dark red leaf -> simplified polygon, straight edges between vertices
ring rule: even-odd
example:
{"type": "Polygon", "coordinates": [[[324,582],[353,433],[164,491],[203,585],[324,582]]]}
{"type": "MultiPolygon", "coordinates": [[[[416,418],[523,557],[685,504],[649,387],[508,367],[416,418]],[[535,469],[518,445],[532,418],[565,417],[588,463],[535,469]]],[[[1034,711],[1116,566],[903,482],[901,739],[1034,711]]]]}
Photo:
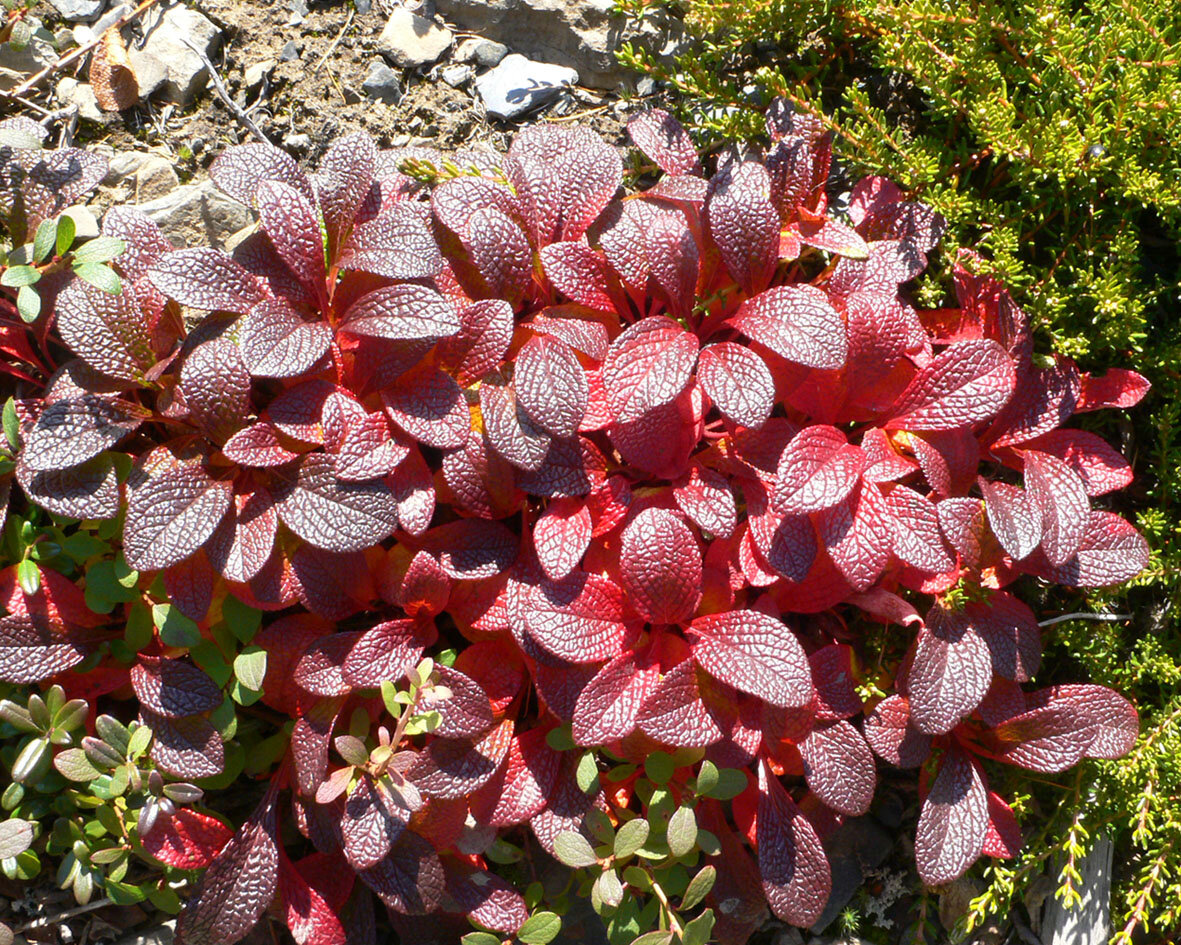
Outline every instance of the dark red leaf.
{"type": "Polygon", "coordinates": [[[696,168],[698,163],[697,150],[684,127],[668,113],[660,109],[650,109],[633,115],[627,123],[628,135],[636,146],[665,172],[670,175],[688,174],[696,168]]]}
{"type": "Polygon", "coordinates": [[[359,551],[375,545],[391,534],[397,525],[396,505],[389,490],[381,481],[347,482],[336,476],[332,457],[324,454],[310,454],[292,466],[285,467],[276,473],[275,497],[278,516],[292,531],[316,547],[335,552],[359,551]]]}
{"type": "Polygon", "coordinates": [[[920,629],[915,645],[913,661],[906,681],[906,693],[909,698],[911,719],[916,728],[928,734],[942,734],[950,731],[964,718],[974,711],[988,690],[992,677],[992,662],[989,650],[966,613],[952,613],[937,604],[928,613],[925,627],[920,629]]]}
{"type": "Polygon", "coordinates": [[[1120,368],[1111,368],[1098,378],[1083,374],[1081,388],[1076,408],[1076,412],[1086,412],[1109,407],[1128,408],[1136,405],[1147,393],[1151,386],[1146,378],[1134,371],[1120,368]]]}
{"type": "Polygon", "coordinates": [[[185,559],[203,545],[217,527],[231,503],[231,486],[229,482],[214,480],[202,465],[183,463],[149,474],[130,488],[124,533],[124,553],[129,566],[139,571],[160,570],[185,559]]]}
{"type": "Polygon", "coordinates": [[[1039,509],[1035,507],[1028,493],[1020,488],[1006,483],[988,481],[980,477],[978,484],[984,497],[984,505],[990,527],[1002,547],[1014,560],[1019,561],[1028,557],[1042,540],[1042,516],[1039,509]]]}
{"type": "Polygon", "coordinates": [[[633,421],[655,408],[671,402],[686,388],[697,358],[698,348],[696,338],[666,316],[655,316],[640,320],[623,332],[611,345],[603,364],[603,379],[609,405],[616,420],[621,423],[633,421]]]}
{"type": "Polygon", "coordinates": [[[1087,495],[1093,497],[1124,488],[1133,481],[1133,472],[1126,459],[1099,437],[1086,431],[1072,429],[1052,430],[1024,444],[1030,449],[1054,456],[1064,461],[1079,477],[1083,482],[1087,495]]]}
{"type": "Polygon", "coordinates": [[[167,296],[184,305],[207,311],[222,311],[245,314],[267,297],[259,280],[226,253],[210,248],[194,248],[174,251],[163,256],[150,270],[149,277],[153,285],[167,296]]]}
{"type": "Polygon", "coordinates": [[[1080,546],[1075,556],[1057,567],[1044,560],[1031,559],[1027,566],[1030,571],[1050,581],[1080,587],[1101,587],[1119,584],[1136,577],[1149,563],[1149,550],[1146,542],[1134,526],[1113,513],[1093,510],[1090,514],[1080,546]]]}
{"type": "Polygon", "coordinates": [[[1061,565],[1078,551],[1089,519],[1090,507],[1086,491],[1081,479],[1062,459],[1033,450],[1025,450],[1023,454],[1026,489],[1029,500],[1041,511],[1042,525],[1041,548],[1047,559],[1054,566],[1061,565]]]}
{"type": "Polygon", "coordinates": [[[331,327],[321,321],[309,321],[282,300],[267,300],[255,305],[239,323],[238,343],[244,360],[251,374],[256,377],[297,377],[309,371],[328,352],[332,339],[331,327]]]}
{"type": "Polygon", "coordinates": [[[986,785],[976,764],[958,748],[945,754],[938,774],[922,806],[915,841],[915,855],[920,876],[927,885],[938,885],[950,882],[963,874],[981,854],[989,820],[986,785]]]}
{"type": "Polygon", "coordinates": [[[789,442],[780,459],[772,501],[775,510],[786,515],[821,511],[840,503],[855,487],[866,464],[866,457],[861,449],[850,444],[842,432],[831,426],[813,425],[804,428],[789,442]]]}
{"type": "Polygon", "coordinates": [[[540,428],[558,438],[575,434],[586,411],[588,392],[586,375],[572,349],[564,341],[544,335],[536,335],[523,346],[516,359],[513,385],[520,406],[540,428]]]}
{"type": "Polygon", "coordinates": [[[635,516],[622,533],[620,557],[620,572],[621,584],[632,604],[645,620],[655,623],[677,623],[690,617],[696,610],[701,598],[702,558],[700,549],[692,533],[677,514],[661,509],[648,509],[635,516]]]}
{"type": "Polygon", "coordinates": [[[770,415],[773,407],[775,391],[773,378],[764,360],[755,352],[738,344],[723,342],[703,348],[698,358],[697,377],[705,393],[725,417],[735,424],[756,429],[762,426],[770,415]]]}
{"type": "Polygon", "coordinates": [[[573,738],[578,745],[595,746],[622,739],[634,731],[641,707],[654,691],[659,680],[659,665],[631,651],[622,653],[604,665],[582,690],[575,706],[573,718],[573,738]]]}
{"type": "Polygon", "coordinates": [[[281,181],[267,180],[259,183],[255,191],[255,201],[261,225],[278,254],[297,277],[317,298],[324,294],[326,273],[323,240],[318,216],[312,201],[296,188],[281,181]]]}
{"type": "Polygon", "coordinates": [[[917,767],[929,756],[932,737],[923,733],[909,723],[910,715],[908,699],[902,695],[892,695],[880,702],[866,717],[864,724],[864,735],[874,752],[893,765],[903,768],[917,767]]]}
{"type": "Polygon", "coordinates": [[[623,593],[613,581],[598,575],[576,571],[560,580],[542,581],[527,591],[524,600],[524,624],[531,639],[553,655],[572,663],[600,662],[619,655],[629,632],[623,593]]]}
{"type": "Polygon", "coordinates": [[[758,611],[738,610],[696,618],[689,627],[693,658],[711,676],[774,705],[789,707],[803,706],[810,702],[814,693],[810,668],[802,646],[793,631],[781,621],[758,611]]]}
{"type": "Polygon", "coordinates": [[[992,418],[1005,406],[1015,389],[1016,373],[1013,361],[999,344],[988,338],[954,343],[941,352],[927,365],[919,370],[893,407],[894,416],[886,425],[886,429],[925,430],[949,430],[992,418]]]}
{"type": "Polygon", "coordinates": [[[425,364],[422,368],[406,373],[396,383],[382,390],[382,400],[390,420],[412,437],[427,445],[445,449],[461,446],[466,442],[471,425],[471,416],[462,392],[451,376],[425,364]]]}
{"type": "Polygon", "coordinates": [[[151,347],[150,326],[141,309],[137,294],[133,287],[125,282],[119,295],[111,295],[75,277],[57,297],[55,309],[57,330],[65,344],[87,364],[102,374],[123,380],[140,381],[156,360],[151,347]]]}
{"type": "Polygon", "coordinates": [[[369,869],[359,871],[358,875],[382,900],[391,909],[399,914],[420,915],[436,910],[441,903],[445,892],[445,876],[438,856],[431,844],[413,832],[405,831],[391,850],[390,854],[369,869]]]}
{"type": "Polygon", "coordinates": [[[949,571],[955,567],[956,562],[949,552],[941,534],[936,507],[930,499],[905,486],[894,486],[885,499],[889,521],[894,533],[893,551],[898,558],[919,570],[939,574],[949,571]]]}
{"type": "Polygon", "coordinates": [[[461,330],[460,318],[444,297],[431,288],[413,284],[398,284],[377,289],[362,296],[345,312],[341,327],[343,331],[355,335],[396,340],[437,339],[454,336],[461,330]]]}
{"type": "Polygon", "coordinates": [[[182,659],[160,659],[141,655],[130,671],[131,683],[140,702],[156,713],[169,718],[179,718],[213,710],[220,706],[224,698],[220,689],[204,671],[182,659]]]}
{"type": "Polygon", "coordinates": [[[725,735],[703,700],[697,666],[693,659],[685,659],[663,674],[655,688],[645,701],[637,718],[638,728],[647,735],[673,747],[705,747],[720,741],[725,735]]]}
{"type": "Polygon", "coordinates": [[[775,287],[744,301],[729,322],[747,337],[792,362],[813,368],[834,369],[844,366],[848,352],[848,342],[844,322],[829,302],[823,291],[810,285],[795,284],[775,287]]]}
{"type": "Polygon", "coordinates": [[[857,817],[867,812],[872,801],[876,782],[875,761],[866,740],[850,722],[840,720],[821,724],[811,729],[798,743],[798,749],[803,760],[805,778],[809,788],[825,805],[837,812],[857,817]]]}
{"type": "Polygon", "coordinates": [[[706,210],[710,235],[717,246],[729,273],[748,293],[756,293],[766,288],[778,262],[779,254],[779,215],[771,201],[771,181],[766,168],[761,164],[751,161],[731,163],[719,171],[710,182],[706,210]]]}
{"type": "Polygon", "coordinates": [[[823,911],[831,891],[832,881],[828,860],[814,828],[763,761],[759,766],[757,829],[756,844],[763,889],[772,910],[782,921],[805,927],[815,923],[823,911]]]}
{"type": "Polygon", "coordinates": [[[172,719],[159,715],[142,704],[139,709],[142,722],[152,729],[153,735],[149,754],[160,770],[177,778],[188,780],[211,777],[222,773],[224,766],[224,745],[221,737],[204,715],[195,715],[177,719],[172,719]]]}

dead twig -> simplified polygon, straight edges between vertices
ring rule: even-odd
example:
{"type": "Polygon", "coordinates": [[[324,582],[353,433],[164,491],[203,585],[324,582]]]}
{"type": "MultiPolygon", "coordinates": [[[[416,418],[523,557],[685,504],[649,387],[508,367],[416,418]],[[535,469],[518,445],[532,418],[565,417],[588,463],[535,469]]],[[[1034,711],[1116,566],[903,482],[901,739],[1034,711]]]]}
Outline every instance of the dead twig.
{"type": "MultiPolygon", "coordinates": [[[[0,92],[0,97],[19,101],[20,97],[39,85],[44,79],[81,58],[98,46],[102,39],[101,35],[72,51],[38,72],[21,84],[8,92],[0,92]]],[[[140,5],[112,24],[110,29],[119,29],[155,5],[160,0],[145,0],[140,5]]]]}
{"type": "Polygon", "coordinates": [[[63,920],[100,909],[115,903],[109,898],[104,898],[49,916],[42,917],[15,929],[16,934],[32,930],[59,925],[63,920]]]}
{"type": "Polygon", "coordinates": [[[237,121],[260,141],[267,144],[272,143],[245,111],[232,99],[217,70],[206,54],[185,37],[181,35],[180,40],[201,59],[209,73],[210,79],[218,96],[231,112],[237,121]]]}
{"type": "Polygon", "coordinates": [[[1072,620],[1081,620],[1110,623],[1127,621],[1133,618],[1133,614],[1112,614],[1079,612],[1062,615],[1038,622],[1039,627],[1046,627],[1072,620]]]}
{"type": "Polygon", "coordinates": [[[351,7],[348,16],[344,25],[332,43],[313,69],[312,76],[317,75],[343,38],[351,25],[355,16],[355,7],[351,7]]]}

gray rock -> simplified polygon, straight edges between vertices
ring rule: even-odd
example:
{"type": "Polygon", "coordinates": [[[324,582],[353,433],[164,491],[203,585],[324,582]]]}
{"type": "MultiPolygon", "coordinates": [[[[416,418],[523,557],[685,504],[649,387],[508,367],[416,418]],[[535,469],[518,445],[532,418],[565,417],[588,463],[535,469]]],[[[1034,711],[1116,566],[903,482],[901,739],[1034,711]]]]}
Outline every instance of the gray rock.
{"type": "Polygon", "coordinates": [[[250,210],[218,191],[210,180],[182,186],[163,196],[139,205],[140,209],[153,219],[173,242],[181,246],[210,245],[220,249],[229,237],[251,223],[253,218],[250,210]]]}
{"type": "Polygon", "coordinates": [[[530,60],[522,55],[513,53],[493,69],[476,79],[477,90],[489,114],[502,119],[515,118],[557,98],[564,87],[578,82],[579,74],[572,68],[530,60]]]}
{"type": "Polygon", "coordinates": [[[176,919],[169,920],[154,928],[146,930],[137,930],[130,933],[117,940],[113,945],[172,945],[175,939],[176,919]]]}
{"type": "Polygon", "coordinates": [[[508,47],[504,44],[481,38],[471,38],[463,41],[458,48],[454,58],[460,63],[474,63],[483,68],[491,68],[497,65],[509,52],[508,47]]]}
{"type": "Polygon", "coordinates": [[[1045,945],[1102,945],[1107,942],[1110,931],[1110,907],[1112,876],[1113,846],[1110,836],[1101,835],[1096,838],[1095,846],[1082,859],[1078,866],[1082,879],[1081,887],[1082,901],[1077,908],[1065,909],[1060,900],[1054,897],[1048,898],[1040,935],[1045,945]]]}
{"type": "Polygon", "coordinates": [[[877,867],[890,855],[895,838],[870,815],[849,819],[825,838],[823,843],[832,873],[832,890],[823,912],[811,928],[814,933],[821,933],[839,915],[861,886],[865,872],[877,867]]]}
{"type": "Polygon", "coordinates": [[[0,92],[16,87],[31,75],[56,62],[58,57],[51,43],[35,35],[28,43],[19,48],[10,43],[0,43],[0,92]]]}
{"type": "Polygon", "coordinates": [[[158,92],[167,100],[183,105],[191,104],[207,81],[206,69],[200,58],[183,40],[202,50],[208,58],[213,56],[221,41],[220,31],[210,20],[198,12],[183,6],[177,5],[164,9],[156,6],[145,15],[143,27],[147,38],[141,50],[132,45],[129,58],[139,80],[141,98],[158,92]]]}
{"type": "Polygon", "coordinates": [[[62,18],[71,22],[89,21],[98,17],[106,5],[106,0],[48,0],[62,18]]]}
{"type": "Polygon", "coordinates": [[[243,83],[248,90],[252,90],[262,85],[267,76],[274,70],[277,62],[273,59],[267,59],[252,64],[243,72],[243,83]]]}
{"type": "Polygon", "coordinates": [[[278,56],[280,62],[285,62],[292,61],[299,58],[300,52],[295,42],[291,40],[284,45],[278,56]]]}
{"type": "Polygon", "coordinates": [[[442,81],[452,88],[459,88],[465,85],[470,81],[474,74],[472,67],[465,64],[454,64],[441,69],[440,76],[442,81]]]}
{"type": "Polygon", "coordinates": [[[488,39],[503,43],[531,57],[577,69],[583,84],[602,89],[614,89],[633,80],[633,74],[615,60],[615,51],[624,40],[667,55],[684,47],[685,39],[682,27],[676,19],[658,11],[652,11],[639,27],[614,13],[616,0],[436,0],[437,9],[448,21],[488,39]]]}
{"type": "Polygon", "coordinates": [[[63,216],[69,216],[75,224],[75,239],[85,239],[99,236],[99,224],[90,208],[81,204],[66,208],[62,213],[63,216]]]}
{"type": "Polygon", "coordinates": [[[416,68],[436,62],[453,43],[453,35],[450,30],[403,8],[395,8],[378,39],[378,51],[395,65],[404,68],[416,68]]]}
{"type": "Polygon", "coordinates": [[[362,89],[368,98],[380,101],[388,105],[396,105],[402,98],[403,90],[397,73],[383,62],[377,60],[371,64],[368,72],[362,84],[362,89]]]}
{"type": "Polygon", "coordinates": [[[103,112],[99,106],[96,97],[90,84],[81,82],[71,77],[64,77],[58,81],[55,91],[58,100],[64,106],[74,105],[78,107],[78,114],[81,119],[105,125],[116,119],[115,115],[103,112]]]}
{"type": "Polygon", "coordinates": [[[290,150],[299,153],[305,152],[310,146],[310,135],[303,133],[295,133],[286,135],[283,140],[284,146],[290,150]]]}
{"type": "Polygon", "coordinates": [[[309,13],[309,8],[305,0],[289,0],[287,7],[291,12],[291,17],[287,20],[287,25],[296,26],[301,25],[304,19],[309,13]]]}

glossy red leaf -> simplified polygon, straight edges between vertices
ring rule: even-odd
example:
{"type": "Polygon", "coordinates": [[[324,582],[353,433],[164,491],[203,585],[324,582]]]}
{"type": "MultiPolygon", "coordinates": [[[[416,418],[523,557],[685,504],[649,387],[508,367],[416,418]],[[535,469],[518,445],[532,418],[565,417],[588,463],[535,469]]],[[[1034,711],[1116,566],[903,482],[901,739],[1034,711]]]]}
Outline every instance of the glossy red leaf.
{"type": "Polygon", "coordinates": [[[737,524],[737,507],[733,493],[725,476],[708,467],[695,463],[686,474],[673,483],[673,497],[679,509],[701,530],[711,536],[727,538],[733,534],[737,524]]]}
{"type": "Polygon", "coordinates": [[[382,401],[392,422],[415,439],[427,445],[445,449],[461,446],[466,442],[471,425],[470,413],[462,392],[450,376],[429,366],[405,373],[396,383],[382,390],[382,401]]]}
{"type": "Polygon", "coordinates": [[[152,413],[136,404],[93,394],[83,394],[76,398],[58,400],[46,406],[24,437],[21,458],[30,470],[39,472],[56,470],[78,465],[99,455],[138,428],[152,413]]]}
{"type": "Polygon", "coordinates": [[[350,686],[362,688],[378,688],[383,680],[398,681],[417,665],[431,637],[420,623],[410,619],[396,619],[380,623],[363,632],[351,646],[342,666],[342,680],[350,686]]]}
{"type": "Polygon", "coordinates": [[[831,872],[827,857],[814,828],[763,761],[759,767],[757,829],[756,844],[764,894],[775,915],[789,924],[806,927],[815,923],[823,911],[832,887],[831,872]]]}
{"type": "Polygon", "coordinates": [[[696,148],[684,127],[668,113],[660,109],[648,109],[631,117],[627,124],[628,135],[636,146],[662,170],[669,175],[689,174],[697,167],[698,157],[696,148]]]}
{"type": "Polygon", "coordinates": [[[574,740],[578,745],[593,746],[608,743],[624,738],[634,730],[641,707],[655,690],[660,676],[658,664],[627,650],[605,664],[582,690],[574,709],[572,730],[574,740]]]}
{"type": "Polygon", "coordinates": [[[160,770],[177,778],[189,780],[211,777],[222,773],[225,760],[223,739],[203,714],[174,719],[159,715],[142,704],[139,708],[141,721],[152,729],[153,735],[149,754],[160,770]]]}
{"type": "Polygon", "coordinates": [[[1083,412],[1111,407],[1128,408],[1136,405],[1150,390],[1151,385],[1146,378],[1134,371],[1121,368],[1110,368],[1101,377],[1083,376],[1076,411],[1083,412]]]}
{"type": "Polygon", "coordinates": [[[552,442],[551,438],[519,405],[517,393],[513,387],[500,385],[487,380],[480,385],[479,394],[482,420],[489,442],[499,455],[518,468],[533,471],[538,470],[544,463],[552,442]]]}
{"type": "Polygon", "coordinates": [[[1027,492],[1018,487],[1005,483],[988,481],[982,478],[977,481],[984,498],[984,505],[990,527],[1002,547],[1015,560],[1020,561],[1028,557],[1041,541],[1043,517],[1027,492]]]}
{"type": "Polygon", "coordinates": [[[429,842],[411,831],[405,831],[388,855],[372,867],[358,872],[359,877],[376,893],[386,906],[398,913],[420,915],[435,911],[441,904],[445,891],[445,875],[439,857],[429,842]]]}
{"type": "Polygon", "coordinates": [[[610,272],[607,262],[603,255],[583,242],[571,241],[554,243],[544,247],[539,254],[545,276],[558,292],[574,302],[592,309],[612,311],[615,307],[611,295],[610,272]]]}
{"type": "Polygon", "coordinates": [[[1103,587],[1122,583],[1139,575],[1149,563],[1149,550],[1146,541],[1130,523],[1110,512],[1091,510],[1079,549],[1075,556],[1058,566],[1032,558],[1027,566],[1030,571],[1050,581],[1080,587],[1103,587]]]}
{"type": "Polygon", "coordinates": [[[318,548],[336,552],[359,551],[378,543],[391,534],[397,525],[396,507],[389,489],[380,481],[351,482],[340,479],[336,474],[332,457],[324,454],[310,454],[293,466],[284,467],[276,476],[275,493],[277,513],[285,525],[302,538],[318,548]]]}
{"type": "Polygon", "coordinates": [[[860,591],[868,590],[877,580],[884,570],[894,543],[894,535],[890,523],[890,514],[878,487],[872,483],[862,482],[842,501],[816,515],[815,520],[818,534],[827,554],[853,588],[860,591]]]}
{"type": "Polygon", "coordinates": [[[685,659],[664,673],[640,709],[637,719],[638,728],[647,735],[670,746],[681,747],[705,747],[720,741],[725,734],[703,701],[698,667],[693,659],[685,659]]]}
{"type": "Polygon", "coordinates": [[[955,567],[955,561],[944,542],[939,526],[938,514],[935,505],[929,498],[905,486],[895,486],[884,498],[894,536],[893,551],[898,558],[919,570],[939,574],[949,571],[955,567]]]}
{"type": "Polygon", "coordinates": [[[228,580],[245,583],[260,572],[270,557],[273,550],[278,524],[278,518],[271,495],[267,490],[260,487],[247,494],[235,494],[230,511],[226,514],[205,545],[205,552],[212,566],[228,580]]]}
{"type": "Polygon", "coordinates": [[[124,553],[130,566],[139,571],[160,570],[185,559],[203,545],[213,532],[230,506],[231,483],[213,479],[205,468],[194,463],[178,464],[147,476],[130,489],[124,534],[124,553]]]}
{"type": "Polygon", "coordinates": [[[617,422],[624,423],[636,420],[649,411],[673,401],[687,386],[699,351],[696,338],[671,319],[663,316],[654,316],[637,321],[612,342],[603,364],[603,379],[609,406],[617,422]]]}
{"type": "Polygon", "coordinates": [[[528,590],[524,600],[524,624],[530,638],[554,656],[571,663],[601,662],[619,655],[629,632],[626,617],[624,596],[617,584],[602,576],[576,571],[560,580],[542,581],[528,590]]]}
{"type": "Polygon", "coordinates": [[[518,538],[501,522],[473,519],[461,519],[434,528],[430,531],[427,547],[437,558],[444,572],[455,580],[473,580],[493,576],[507,569],[517,557],[518,538]]]}
{"type": "Polygon", "coordinates": [[[1090,509],[1087,493],[1080,477],[1062,459],[1034,450],[1025,450],[1023,454],[1026,491],[1030,501],[1041,511],[1042,525],[1041,548],[1047,559],[1054,566],[1061,565],[1078,551],[1087,525],[1090,509]]]}
{"type": "Polygon", "coordinates": [[[631,603],[644,619],[654,623],[677,623],[690,617],[696,610],[701,598],[702,558],[697,541],[688,527],[677,514],[661,509],[648,509],[635,516],[622,532],[620,558],[620,581],[631,603]]]}
{"type": "Polygon", "coordinates": [[[212,248],[193,248],[174,251],[163,256],[150,270],[149,277],[153,285],[165,295],[184,305],[207,311],[222,311],[245,314],[266,297],[259,280],[226,253],[212,248]]]}
{"type": "Polygon", "coordinates": [[[992,663],[989,649],[966,613],[952,613],[937,604],[928,613],[925,627],[921,628],[915,643],[913,660],[906,681],[906,693],[909,699],[911,719],[916,728],[928,734],[942,734],[950,731],[964,718],[974,711],[986,694],[992,679],[992,663]]]}
{"type": "Polygon", "coordinates": [[[1000,345],[988,338],[954,343],[941,352],[927,365],[919,370],[893,407],[894,416],[886,424],[886,429],[927,430],[949,430],[991,418],[1003,408],[1013,393],[1016,383],[1016,371],[1012,360],[1000,345]]]}
{"type": "Polygon", "coordinates": [[[326,276],[323,241],[319,218],[312,201],[292,185],[279,181],[267,180],[259,183],[255,191],[255,201],[262,227],[278,254],[302,283],[319,296],[325,291],[324,283],[326,276]]]}
{"type": "Polygon", "coordinates": [[[417,757],[405,774],[427,797],[447,799],[464,798],[480,788],[494,775],[506,756],[513,732],[513,721],[509,719],[501,722],[475,744],[466,739],[460,740],[441,738],[434,739],[417,757]]]}
{"type": "Polygon", "coordinates": [[[488,812],[483,814],[483,805],[477,810],[477,799],[473,797],[473,812],[484,822],[495,827],[511,826],[527,821],[543,808],[556,780],[563,756],[549,747],[545,739],[546,732],[542,729],[532,729],[514,736],[502,769],[481,793],[481,804],[487,806],[488,812]],[[483,799],[483,793],[494,789],[493,793],[483,799]]]}
{"type": "Polygon", "coordinates": [[[73,279],[57,297],[55,308],[56,328],[65,344],[91,367],[105,375],[124,380],[141,380],[156,360],[151,347],[150,328],[140,309],[139,299],[133,287],[124,282],[120,295],[111,295],[79,279],[73,279]]]}
{"type": "Polygon", "coordinates": [[[867,812],[872,801],[876,782],[875,761],[869,746],[859,730],[847,721],[839,720],[815,726],[799,741],[797,746],[804,763],[804,776],[810,790],[829,808],[843,814],[859,816],[867,812]]]}
{"type": "Polygon", "coordinates": [[[344,854],[353,868],[361,870],[374,866],[389,855],[391,846],[401,835],[407,826],[412,812],[400,794],[389,791],[380,781],[375,782],[368,774],[363,774],[345,801],[344,814],[341,821],[344,854]]]}
{"type": "Polygon", "coordinates": [[[191,422],[216,442],[222,442],[238,430],[250,412],[250,374],[235,343],[223,336],[202,343],[191,350],[182,363],[177,391],[178,400],[184,405],[191,422]]]}
{"type": "Polygon", "coordinates": [[[255,468],[267,468],[280,466],[294,459],[298,454],[283,444],[275,426],[267,421],[261,420],[239,430],[223,445],[223,453],[230,460],[243,466],[255,468]]]}
{"type": "Polygon", "coordinates": [[[728,272],[748,293],[759,292],[768,285],[779,258],[779,215],[771,201],[771,180],[766,168],[761,164],[751,161],[731,163],[719,171],[710,182],[706,208],[710,236],[718,248],[728,272]]]}
{"type": "Polygon", "coordinates": [[[253,208],[255,191],[262,181],[275,180],[289,184],[301,192],[307,199],[312,199],[314,193],[310,182],[295,160],[280,148],[264,143],[253,142],[224,149],[210,168],[210,175],[217,187],[241,203],[253,208]]]}
{"type": "Polygon", "coordinates": [[[216,855],[233,836],[233,832],[220,821],[213,816],[185,808],[176,810],[171,816],[158,815],[153,822],[151,829],[141,836],[141,841],[146,852],[166,865],[182,869],[201,869],[209,865],[216,855]]]}
{"type": "Polygon", "coordinates": [[[457,333],[442,340],[437,349],[440,357],[445,363],[455,366],[457,380],[461,386],[466,387],[481,379],[497,367],[510,346],[513,332],[513,311],[508,302],[500,299],[488,299],[474,302],[460,309],[458,316],[460,329],[457,333]]]}
{"type": "Polygon", "coordinates": [[[775,394],[774,381],[765,361],[754,351],[732,342],[723,342],[705,347],[698,357],[697,376],[704,392],[727,419],[736,424],[756,429],[762,426],[770,415],[774,404],[775,394]]]}
{"type": "Polygon", "coordinates": [[[865,454],[860,448],[849,444],[844,434],[833,426],[813,425],[804,428],[790,441],[780,458],[772,500],[773,507],[783,515],[822,511],[841,502],[855,487],[866,464],[865,454]]]}
{"type": "Polygon", "coordinates": [[[920,876],[927,885],[938,885],[950,882],[963,874],[981,854],[989,820],[987,790],[982,774],[974,762],[958,748],[945,753],[940,769],[922,806],[915,841],[915,855],[920,876]]]}
{"type": "Polygon", "coordinates": [[[240,320],[238,342],[244,360],[251,374],[256,377],[297,377],[312,369],[328,351],[332,340],[332,330],[326,322],[308,320],[285,302],[278,300],[266,300],[257,304],[240,320]]]}
{"type": "Polygon", "coordinates": [[[539,427],[556,437],[565,437],[575,434],[586,411],[588,392],[586,375],[573,351],[565,342],[549,336],[536,335],[525,344],[517,355],[513,384],[519,405],[539,427]]]}
{"type": "Polygon", "coordinates": [[[160,659],[141,655],[131,668],[130,675],[131,683],[140,702],[156,713],[171,718],[179,718],[213,710],[220,706],[224,698],[220,689],[206,673],[196,666],[182,659],[160,659]]]}
{"type": "Polygon", "coordinates": [[[348,334],[392,340],[438,339],[454,336],[462,329],[459,316],[442,295],[428,287],[407,283],[379,288],[364,295],[351,305],[344,314],[341,329],[348,334]]]}
{"type": "Polygon", "coordinates": [[[693,658],[707,673],[725,683],[774,705],[789,707],[803,706],[810,702],[814,693],[809,663],[802,647],[794,632],[780,620],[758,611],[737,610],[699,617],[689,627],[693,658]]]}
{"type": "Polygon", "coordinates": [[[1004,592],[994,592],[987,602],[968,605],[966,612],[973,626],[989,648],[994,671],[1003,678],[1026,683],[1037,671],[1041,662],[1041,630],[1031,609],[1011,594],[1004,592]]]}
{"type": "Polygon", "coordinates": [[[1027,448],[1062,459],[1081,479],[1088,496],[1094,497],[1124,488],[1133,481],[1133,472],[1127,460],[1098,436],[1083,430],[1061,429],[1048,432],[1024,444],[1027,448]]]}
{"type": "Polygon", "coordinates": [[[931,736],[921,732],[910,723],[909,703],[904,695],[891,695],[882,701],[866,716],[863,728],[865,738],[876,754],[897,767],[906,768],[918,767],[928,757],[931,746],[931,736]]]}
{"type": "Polygon", "coordinates": [[[848,342],[844,323],[822,290],[810,285],[793,284],[771,288],[743,302],[729,323],[751,339],[790,361],[808,367],[827,369],[840,368],[845,364],[848,352],[848,342]]]}
{"type": "Polygon", "coordinates": [[[591,514],[585,503],[570,499],[552,500],[533,525],[533,541],[541,567],[551,579],[558,581],[565,577],[576,567],[589,546],[592,536],[592,521],[591,514]]]}
{"type": "Polygon", "coordinates": [[[981,855],[1005,859],[1013,858],[1019,853],[1022,845],[1022,833],[1013,811],[1000,795],[990,790],[988,794],[988,808],[989,820],[981,855]]]}

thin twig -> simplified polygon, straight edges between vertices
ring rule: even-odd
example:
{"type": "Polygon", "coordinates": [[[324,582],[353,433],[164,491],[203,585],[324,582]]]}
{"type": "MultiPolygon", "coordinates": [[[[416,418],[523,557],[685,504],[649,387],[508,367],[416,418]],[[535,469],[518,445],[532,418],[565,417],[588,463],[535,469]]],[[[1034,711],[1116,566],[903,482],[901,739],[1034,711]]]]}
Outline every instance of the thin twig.
{"type": "Polygon", "coordinates": [[[1096,622],[1112,623],[1125,621],[1133,619],[1133,614],[1112,614],[1079,612],[1062,615],[1038,622],[1040,627],[1045,627],[1072,620],[1084,620],[1096,622]]]}
{"type": "MultiPolygon", "coordinates": [[[[0,93],[0,97],[16,99],[38,86],[44,79],[61,69],[79,59],[98,46],[102,39],[102,35],[72,51],[38,72],[16,88],[6,93],[0,93]]],[[[139,6],[116,21],[109,28],[118,29],[137,17],[160,1],[158,0],[145,0],[139,6]]]]}
{"type": "Polygon", "coordinates": [[[70,909],[52,916],[45,916],[14,930],[16,933],[20,933],[59,924],[63,920],[103,908],[114,904],[110,898],[104,898],[70,909]]]}
{"type": "Polygon", "coordinates": [[[313,69],[312,76],[317,75],[336,48],[351,25],[355,15],[355,7],[351,7],[348,16],[344,25],[332,43],[313,69]]]}
{"type": "Polygon", "coordinates": [[[211,81],[218,96],[231,112],[239,123],[263,143],[271,144],[271,142],[244,110],[234,102],[224,84],[217,70],[206,54],[184,36],[179,36],[180,40],[202,60],[210,76],[211,81]]]}

